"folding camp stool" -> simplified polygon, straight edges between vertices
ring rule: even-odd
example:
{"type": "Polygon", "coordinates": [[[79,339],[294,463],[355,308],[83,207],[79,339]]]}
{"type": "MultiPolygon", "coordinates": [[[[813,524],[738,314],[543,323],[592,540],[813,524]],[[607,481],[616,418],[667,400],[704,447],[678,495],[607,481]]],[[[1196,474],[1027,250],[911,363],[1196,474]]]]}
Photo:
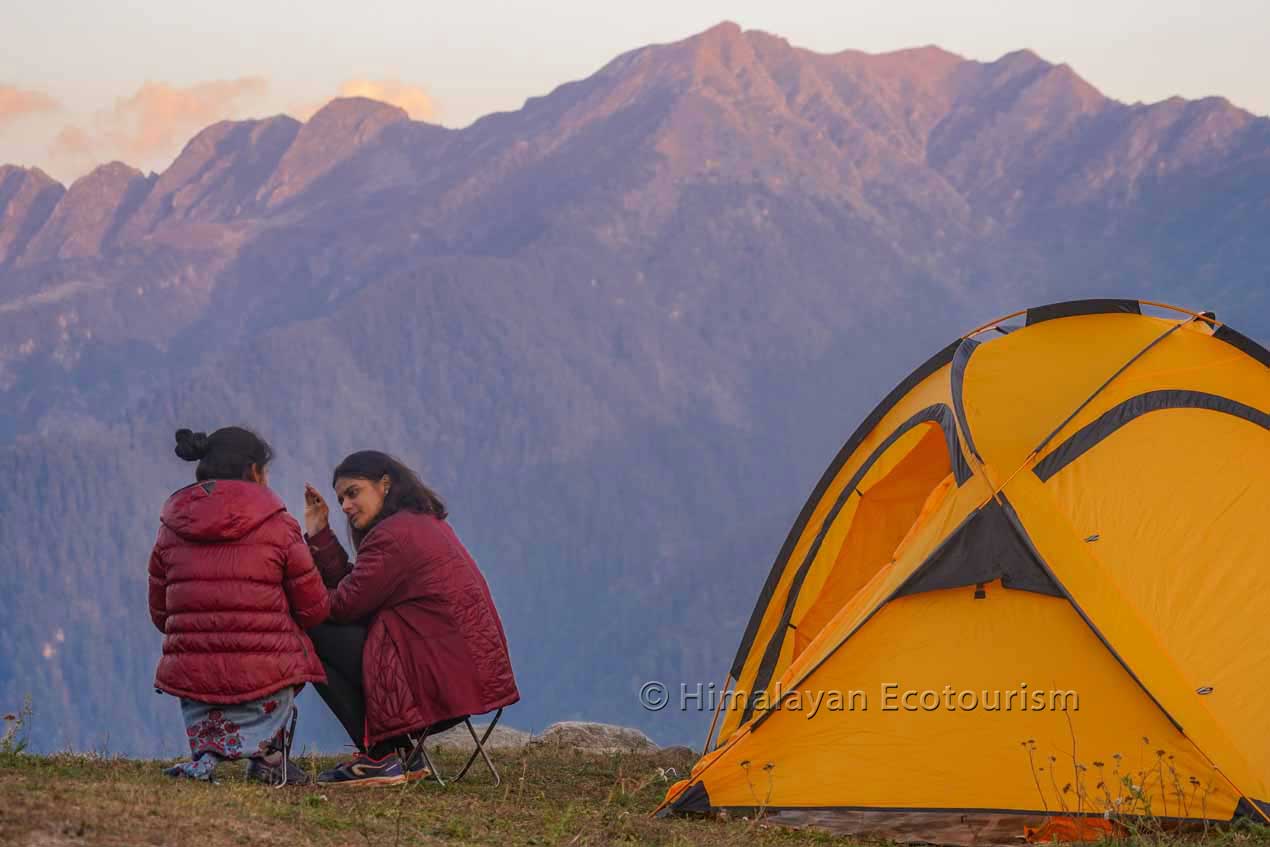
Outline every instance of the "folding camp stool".
{"type": "Polygon", "coordinates": [[[484,745],[491,735],[503,712],[503,708],[499,708],[480,737],[476,733],[469,716],[448,719],[432,725],[424,729],[417,740],[410,736],[413,745],[409,752],[402,755],[403,768],[417,755],[421,756],[425,765],[438,784],[444,786],[446,783],[439,771],[428,755],[426,748],[426,739],[460,724],[465,725],[475,745],[475,749],[461,770],[449,782],[456,782],[462,779],[475,761],[478,755],[483,759],[493,778],[495,787],[501,784],[501,778],[494,764],[484,749],[484,745]]]}
{"type": "Polygon", "coordinates": [[[283,735],[282,763],[281,778],[273,787],[280,788],[288,784],[289,760],[298,720],[298,706],[293,703],[291,709],[290,719],[283,727],[282,731],[283,735]]]}

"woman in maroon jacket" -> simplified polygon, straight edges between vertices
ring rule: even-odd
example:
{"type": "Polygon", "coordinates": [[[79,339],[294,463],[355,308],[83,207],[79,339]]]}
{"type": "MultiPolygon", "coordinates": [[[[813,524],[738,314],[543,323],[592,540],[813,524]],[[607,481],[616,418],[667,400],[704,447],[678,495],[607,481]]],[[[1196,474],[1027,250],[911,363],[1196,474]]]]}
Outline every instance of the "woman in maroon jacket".
{"type": "Polygon", "coordinates": [[[306,485],[306,526],[311,551],[331,595],[331,621],[311,631],[329,679],[318,691],[346,729],[360,752],[354,759],[318,776],[321,783],[377,785],[397,783],[427,775],[421,762],[401,763],[396,750],[409,747],[408,735],[449,719],[489,712],[519,700],[501,621],[481,572],[448,523],[445,505],[406,465],[379,451],[361,451],[346,458],[333,472],[333,488],[347,519],[357,558],[353,565],[329,526],[329,511],[319,492],[306,485]]]}
{"type": "MultiPolygon", "coordinates": [[[[330,611],[329,598],[296,522],[267,484],[271,447],[249,430],[229,426],[208,434],[177,430],[175,454],[186,461],[199,461],[195,483],[172,494],[163,508],[159,533],[149,561],[149,611],[154,624],[164,635],[162,657],[157,667],[155,687],[180,698],[192,760],[167,769],[169,776],[212,780],[219,761],[249,757],[248,777],[275,784],[282,775],[281,739],[295,695],[305,682],[325,682],[322,666],[305,630],[323,621],[330,611]]],[[[287,762],[287,781],[304,783],[308,776],[287,762]]]]}

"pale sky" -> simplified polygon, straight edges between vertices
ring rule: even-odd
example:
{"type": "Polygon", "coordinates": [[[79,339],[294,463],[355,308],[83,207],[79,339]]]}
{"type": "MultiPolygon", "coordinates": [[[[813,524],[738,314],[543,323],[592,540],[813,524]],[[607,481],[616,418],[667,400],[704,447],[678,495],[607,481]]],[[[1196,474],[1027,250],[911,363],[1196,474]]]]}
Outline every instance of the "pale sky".
{"type": "Polygon", "coordinates": [[[970,59],[991,61],[1012,50],[1029,47],[1048,61],[1067,64],[1105,94],[1125,102],[1220,95],[1259,115],[1270,115],[1270,0],[1071,0],[1064,2],[976,0],[696,0],[629,2],[588,0],[524,3],[465,0],[445,4],[383,0],[344,4],[321,0],[298,3],[238,0],[193,4],[155,0],[89,3],[66,0],[0,0],[0,163],[36,165],[66,182],[102,161],[119,158],[144,169],[163,169],[193,132],[215,120],[289,113],[302,117],[340,92],[376,95],[397,102],[415,117],[458,128],[491,111],[518,109],[526,99],[593,73],[619,53],[648,44],[679,40],[725,20],[785,37],[794,45],[825,53],[851,48],[875,53],[932,43],[970,59]]]}

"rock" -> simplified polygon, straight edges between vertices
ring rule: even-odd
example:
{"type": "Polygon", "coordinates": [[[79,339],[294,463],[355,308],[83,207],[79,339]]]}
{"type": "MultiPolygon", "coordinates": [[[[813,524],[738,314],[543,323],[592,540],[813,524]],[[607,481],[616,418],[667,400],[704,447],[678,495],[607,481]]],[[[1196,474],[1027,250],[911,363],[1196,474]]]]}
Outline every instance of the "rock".
{"type": "Polygon", "coordinates": [[[660,757],[671,759],[677,758],[697,759],[700,754],[695,750],[689,747],[681,745],[676,745],[668,747],[661,748],[659,752],[660,757]]]}
{"type": "MultiPolygon", "coordinates": [[[[528,732],[504,726],[500,723],[484,743],[486,751],[524,748],[530,741],[532,735],[528,732]]],[[[461,724],[442,733],[429,737],[428,742],[429,748],[436,746],[451,747],[467,751],[474,749],[473,741],[466,727],[461,724]]],[[[472,724],[479,738],[483,736],[487,724],[472,724]]]]}
{"type": "Polygon", "coordinates": [[[594,722],[566,721],[553,724],[532,740],[532,744],[551,744],[583,751],[601,753],[626,752],[655,752],[659,750],[658,745],[638,729],[594,722]]]}

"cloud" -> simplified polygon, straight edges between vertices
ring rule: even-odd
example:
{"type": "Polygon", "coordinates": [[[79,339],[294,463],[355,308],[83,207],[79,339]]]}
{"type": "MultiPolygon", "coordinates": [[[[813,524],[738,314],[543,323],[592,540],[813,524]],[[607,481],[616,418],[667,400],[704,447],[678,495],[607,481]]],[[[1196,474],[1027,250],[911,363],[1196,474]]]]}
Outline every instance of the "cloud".
{"type": "MultiPolygon", "coordinates": [[[[128,96],[117,98],[112,105],[68,124],[66,115],[58,116],[63,124],[51,123],[38,141],[54,170],[67,175],[81,175],[101,163],[119,159],[143,170],[165,168],[192,136],[215,122],[271,113],[280,105],[268,79],[258,76],[247,76],[235,79],[207,81],[184,87],[165,82],[147,82],[128,96]]],[[[435,119],[437,108],[426,89],[393,80],[355,78],[341,83],[335,96],[346,97],[360,96],[399,106],[414,120],[435,119]]],[[[55,100],[38,92],[22,92],[0,85],[0,129],[7,115],[59,109],[55,100]]],[[[324,105],[326,101],[289,108],[287,112],[304,121],[324,105]]]]}
{"type": "MultiPolygon", "coordinates": [[[[395,80],[373,80],[360,78],[347,80],[339,88],[336,97],[365,97],[402,108],[412,120],[433,120],[438,112],[434,101],[425,89],[395,80]]],[[[330,101],[323,101],[318,103],[309,103],[290,109],[288,113],[305,122],[330,101]]]]}
{"type": "Polygon", "coordinates": [[[92,139],[88,133],[80,127],[72,126],[66,126],[56,136],[50,148],[50,153],[54,156],[80,156],[91,155],[93,151],[92,139]]]}
{"type": "Polygon", "coordinates": [[[146,82],[133,96],[116,100],[113,109],[98,114],[95,124],[96,134],[128,158],[143,159],[174,153],[196,132],[217,121],[239,117],[269,91],[269,82],[261,77],[245,77],[241,79],[210,81],[183,88],[163,83],[146,82]]]}
{"type": "Polygon", "coordinates": [[[365,97],[394,105],[405,110],[412,120],[427,120],[434,117],[436,109],[432,98],[423,88],[402,83],[396,80],[379,81],[364,79],[353,79],[342,84],[339,92],[341,97],[365,97]]]}
{"type": "Polygon", "coordinates": [[[48,152],[50,158],[55,164],[56,169],[62,172],[79,174],[88,171],[99,159],[92,138],[88,132],[77,126],[69,125],[62,128],[54,138],[48,152]]]}
{"type": "Polygon", "coordinates": [[[13,86],[0,84],[0,129],[29,115],[57,111],[60,107],[59,103],[49,95],[40,91],[18,89],[13,86]]]}
{"type": "Polygon", "coordinates": [[[147,82],[131,95],[116,99],[112,107],[100,110],[82,123],[64,126],[49,145],[48,155],[61,170],[81,173],[104,161],[121,160],[142,168],[165,166],[194,134],[217,121],[244,117],[268,94],[269,82],[261,77],[244,77],[239,79],[208,81],[185,87],[159,82],[147,82]]]}

